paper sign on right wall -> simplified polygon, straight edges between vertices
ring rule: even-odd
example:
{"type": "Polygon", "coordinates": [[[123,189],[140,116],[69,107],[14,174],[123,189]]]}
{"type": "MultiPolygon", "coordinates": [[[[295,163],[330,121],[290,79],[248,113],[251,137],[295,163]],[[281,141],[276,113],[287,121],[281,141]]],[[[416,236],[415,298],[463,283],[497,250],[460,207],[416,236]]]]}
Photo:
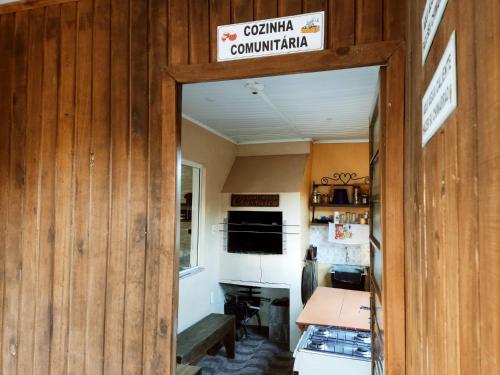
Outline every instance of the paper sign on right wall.
{"type": "Polygon", "coordinates": [[[429,85],[426,90],[422,100],[422,147],[424,147],[434,134],[435,134],[457,107],[457,80],[456,57],[456,34],[454,30],[451,36],[444,53],[429,85]]]}

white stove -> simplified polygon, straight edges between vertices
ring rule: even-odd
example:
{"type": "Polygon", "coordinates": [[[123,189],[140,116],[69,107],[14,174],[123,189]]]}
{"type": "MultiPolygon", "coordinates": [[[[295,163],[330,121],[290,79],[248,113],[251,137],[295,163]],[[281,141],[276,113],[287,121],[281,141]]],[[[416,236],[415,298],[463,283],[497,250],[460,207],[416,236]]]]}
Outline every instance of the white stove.
{"type": "Polygon", "coordinates": [[[371,333],[369,332],[350,330],[338,328],[329,328],[314,326],[310,326],[303,335],[294,353],[294,375],[367,375],[371,374],[371,333]]]}

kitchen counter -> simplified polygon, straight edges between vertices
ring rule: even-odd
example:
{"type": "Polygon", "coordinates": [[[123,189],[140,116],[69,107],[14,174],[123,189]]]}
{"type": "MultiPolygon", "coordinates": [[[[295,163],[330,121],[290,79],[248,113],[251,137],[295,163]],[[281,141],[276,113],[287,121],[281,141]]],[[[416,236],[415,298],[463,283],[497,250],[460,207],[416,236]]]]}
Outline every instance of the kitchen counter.
{"type": "Polygon", "coordinates": [[[313,294],[297,319],[296,323],[301,330],[305,330],[310,325],[330,326],[368,331],[370,330],[370,292],[323,287],[318,287],[313,294]]]}

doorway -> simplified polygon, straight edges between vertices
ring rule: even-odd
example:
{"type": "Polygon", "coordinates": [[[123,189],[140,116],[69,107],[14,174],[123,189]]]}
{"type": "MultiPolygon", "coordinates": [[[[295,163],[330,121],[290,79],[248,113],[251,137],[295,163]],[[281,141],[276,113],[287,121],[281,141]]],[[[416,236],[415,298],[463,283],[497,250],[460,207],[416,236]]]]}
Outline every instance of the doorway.
{"type": "MultiPolygon", "coordinates": [[[[340,57],[329,51],[308,54],[309,62],[293,61],[290,56],[284,56],[262,60],[263,64],[259,65],[244,61],[229,63],[210,64],[205,66],[178,66],[171,68],[164,81],[163,88],[165,111],[164,132],[176,135],[169,155],[165,155],[165,162],[179,165],[178,151],[180,140],[181,98],[181,84],[190,82],[217,81],[225,79],[240,78],[246,79],[258,76],[278,75],[289,73],[323,71],[332,68],[343,68],[383,64],[380,83],[381,87],[380,104],[383,126],[381,131],[382,147],[379,151],[382,179],[381,196],[392,198],[386,200],[382,213],[382,234],[385,245],[383,259],[385,285],[398,284],[397,291],[386,287],[383,297],[385,309],[384,314],[384,345],[386,356],[391,353],[391,362],[387,364],[386,369],[400,367],[404,361],[404,337],[399,333],[404,332],[404,295],[401,291],[404,286],[402,195],[403,188],[402,179],[402,144],[404,92],[404,59],[402,49],[397,45],[387,43],[380,50],[369,49],[344,57],[340,57]]],[[[171,312],[173,322],[177,306],[174,297],[171,312]]],[[[177,289],[176,281],[172,280],[174,294],[177,289]]],[[[176,261],[174,250],[171,254],[173,265],[176,261]]],[[[175,349],[175,332],[171,342],[175,349]]],[[[175,231],[175,225],[171,226],[169,230],[175,231]]],[[[175,198],[177,192],[171,192],[175,198]]],[[[175,219],[169,223],[175,224],[175,219]]]]}

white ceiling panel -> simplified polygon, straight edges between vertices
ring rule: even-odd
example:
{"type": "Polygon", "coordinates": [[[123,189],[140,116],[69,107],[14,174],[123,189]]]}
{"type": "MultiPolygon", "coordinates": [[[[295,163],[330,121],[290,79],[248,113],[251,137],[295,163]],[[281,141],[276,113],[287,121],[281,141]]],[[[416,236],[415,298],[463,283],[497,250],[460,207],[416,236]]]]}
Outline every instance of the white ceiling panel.
{"type": "Polygon", "coordinates": [[[308,139],[316,141],[355,139],[368,139],[368,125],[370,113],[377,93],[379,67],[360,68],[323,72],[258,78],[249,80],[235,80],[183,85],[183,114],[210,129],[238,143],[308,139]],[[258,93],[252,95],[252,89],[258,93]]]}

